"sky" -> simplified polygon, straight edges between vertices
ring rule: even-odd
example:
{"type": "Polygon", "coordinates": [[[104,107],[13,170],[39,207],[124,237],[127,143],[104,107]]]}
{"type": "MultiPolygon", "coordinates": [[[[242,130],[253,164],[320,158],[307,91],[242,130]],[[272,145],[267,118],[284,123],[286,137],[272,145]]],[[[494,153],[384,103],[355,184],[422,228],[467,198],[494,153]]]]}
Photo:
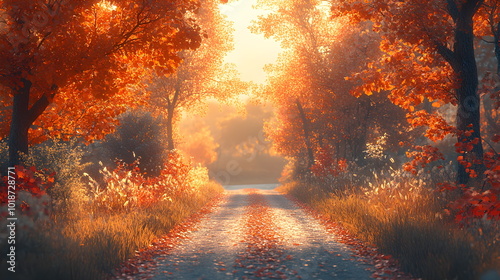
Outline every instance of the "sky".
{"type": "Polygon", "coordinates": [[[235,49],[226,56],[226,62],[236,64],[238,70],[243,81],[252,81],[258,83],[264,83],[266,79],[266,74],[263,69],[264,65],[274,63],[281,49],[279,43],[271,39],[267,39],[261,34],[253,34],[248,28],[251,24],[252,20],[256,20],[258,15],[267,13],[262,10],[257,10],[252,7],[256,4],[257,0],[240,0],[220,5],[222,13],[226,15],[230,21],[234,22],[233,28],[235,29],[234,36],[234,41],[235,49]]]}

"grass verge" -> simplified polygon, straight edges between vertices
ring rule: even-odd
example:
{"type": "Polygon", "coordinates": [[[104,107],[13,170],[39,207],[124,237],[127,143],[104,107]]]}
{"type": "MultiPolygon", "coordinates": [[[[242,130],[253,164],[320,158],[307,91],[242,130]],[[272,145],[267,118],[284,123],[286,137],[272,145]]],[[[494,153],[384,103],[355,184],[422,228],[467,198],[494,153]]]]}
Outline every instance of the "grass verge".
{"type": "Polygon", "coordinates": [[[176,225],[205,205],[210,200],[222,193],[223,189],[219,184],[209,183],[194,193],[187,193],[176,198],[172,201],[163,201],[151,207],[133,210],[127,213],[89,216],[81,215],[77,219],[70,220],[54,218],[52,222],[37,226],[36,231],[31,231],[20,229],[16,232],[16,273],[8,272],[5,257],[7,253],[7,244],[0,245],[2,249],[0,269],[0,279],[39,279],[90,280],[103,279],[120,263],[132,256],[138,249],[149,245],[155,237],[166,233],[176,225]],[[53,222],[59,220],[64,220],[64,222],[53,222]]]}
{"type": "Polygon", "coordinates": [[[310,206],[333,221],[340,222],[346,229],[357,237],[379,248],[381,253],[392,255],[399,263],[403,271],[424,279],[478,279],[490,270],[500,268],[500,255],[499,224],[488,221],[481,221],[466,228],[460,228],[454,224],[450,218],[443,217],[440,204],[432,192],[419,192],[414,188],[399,186],[399,191],[383,192],[375,186],[369,191],[348,193],[340,196],[323,192],[321,188],[301,183],[293,182],[282,186],[277,190],[291,195],[310,206]]]}

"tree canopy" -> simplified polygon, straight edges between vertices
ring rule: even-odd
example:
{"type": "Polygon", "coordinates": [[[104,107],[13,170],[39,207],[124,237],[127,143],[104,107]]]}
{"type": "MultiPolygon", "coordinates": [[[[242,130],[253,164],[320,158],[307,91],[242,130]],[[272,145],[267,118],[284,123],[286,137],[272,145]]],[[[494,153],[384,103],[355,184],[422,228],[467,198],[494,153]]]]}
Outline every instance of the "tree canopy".
{"type": "Polygon", "coordinates": [[[178,55],[179,50],[198,48],[201,39],[200,28],[192,17],[199,7],[198,1],[104,1],[39,0],[35,1],[1,1],[2,25],[0,37],[0,81],[2,96],[1,101],[7,110],[2,110],[3,138],[9,130],[9,141],[11,165],[19,162],[19,152],[27,153],[28,135],[34,140],[46,135],[60,135],[68,133],[85,136],[90,141],[113,129],[111,120],[127,106],[140,101],[141,97],[130,95],[130,87],[139,82],[145,67],[152,68],[160,75],[172,73],[182,60],[178,55]],[[111,99],[114,95],[117,99],[104,105],[99,99],[111,99]],[[89,116],[100,118],[103,121],[89,121],[89,116]]]}

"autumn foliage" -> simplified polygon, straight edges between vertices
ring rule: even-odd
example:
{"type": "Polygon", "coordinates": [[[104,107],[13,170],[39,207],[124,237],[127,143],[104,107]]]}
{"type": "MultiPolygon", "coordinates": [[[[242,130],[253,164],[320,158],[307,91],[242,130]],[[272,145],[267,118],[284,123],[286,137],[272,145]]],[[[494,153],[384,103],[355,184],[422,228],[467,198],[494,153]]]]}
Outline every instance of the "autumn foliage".
{"type": "Polygon", "coordinates": [[[90,201],[94,208],[94,213],[107,212],[114,213],[124,211],[130,211],[139,208],[150,207],[155,205],[162,201],[170,201],[180,199],[185,195],[191,193],[196,192],[198,188],[208,183],[208,171],[203,167],[194,167],[177,152],[173,151],[169,153],[169,159],[164,165],[159,175],[154,177],[146,177],[139,167],[139,159],[129,164],[122,161],[117,161],[115,169],[110,171],[104,166],[100,171],[103,176],[102,183],[98,182],[87,175],[89,181],[90,201]]]}
{"type": "Polygon", "coordinates": [[[142,100],[132,88],[140,88],[145,69],[152,69],[161,76],[172,73],[182,60],[177,54],[180,50],[198,47],[201,39],[199,27],[189,15],[197,10],[198,3],[190,1],[131,1],[2,1],[0,8],[5,22],[0,35],[0,84],[2,88],[2,105],[10,109],[3,111],[3,139],[9,132],[9,142],[11,166],[19,161],[19,152],[27,153],[29,140],[41,142],[48,136],[66,139],[70,136],[82,136],[89,142],[113,131],[116,122],[115,117],[128,107],[137,105],[142,100]]]}
{"type": "MultiPolygon", "coordinates": [[[[481,99],[479,93],[479,72],[475,54],[478,44],[473,41],[475,36],[493,36],[493,43],[498,46],[498,1],[471,1],[428,1],[334,1],[332,7],[333,16],[348,16],[353,24],[368,21],[373,22],[372,30],[380,34],[382,38],[379,47],[383,54],[378,58],[366,64],[366,68],[352,76],[361,84],[353,91],[358,95],[384,91],[388,92],[388,97],[395,104],[409,111],[407,116],[410,123],[415,126],[428,126],[425,136],[434,141],[439,141],[449,134],[456,136],[459,144],[467,147],[459,151],[460,155],[469,162],[471,166],[458,165],[458,182],[466,185],[468,178],[483,177],[484,171],[480,116],[481,112],[481,99]],[[443,111],[436,110],[446,104],[456,106],[456,119],[454,124],[444,118],[443,111]]],[[[499,89],[491,86],[488,94],[493,100],[484,100],[485,104],[498,103],[494,99],[499,89]]],[[[491,84],[491,72],[486,72],[484,81],[491,84]]]]}
{"type": "Polygon", "coordinates": [[[266,67],[269,83],[259,93],[276,106],[276,118],[267,124],[266,131],[276,150],[290,161],[282,178],[287,182],[297,180],[302,182],[319,181],[329,189],[338,188],[337,181],[323,179],[338,177],[345,172],[367,173],[368,168],[399,167],[417,176],[432,170],[446,170],[450,160],[456,164],[456,173],[450,174],[445,182],[464,186],[454,188],[461,198],[451,204],[458,219],[484,217],[496,220],[498,203],[497,151],[498,105],[498,71],[492,71],[489,66],[495,57],[500,62],[498,1],[356,1],[334,0],[328,5],[320,1],[260,1],[259,6],[271,12],[262,16],[252,27],[253,31],[280,41],[284,50],[275,64],[266,67]],[[487,52],[480,40],[493,43],[495,52],[487,52]],[[375,149],[377,156],[371,156],[375,149]]]}
{"type": "MultiPolygon", "coordinates": [[[[14,201],[16,204],[15,211],[20,210],[20,213],[13,212],[15,215],[21,217],[19,220],[23,226],[34,226],[33,222],[42,217],[47,217],[50,213],[52,204],[49,196],[47,193],[54,185],[56,173],[48,170],[39,170],[35,167],[30,167],[28,168],[20,165],[15,167],[15,189],[13,193],[3,192],[0,193],[0,217],[8,217],[9,213],[7,206],[10,201],[14,201]],[[9,195],[14,194],[14,200],[9,199],[9,195]]],[[[7,189],[9,178],[5,175],[0,183],[0,186],[7,189]]]]}
{"type": "MultiPolygon", "coordinates": [[[[485,172],[485,180],[484,185],[480,188],[472,188],[462,184],[446,183],[440,184],[440,191],[454,191],[459,190],[463,195],[458,199],[449,204],[449,208],[455,213],[455,221],[467,223],[474,219],[479,219],[483,218],[488,219],[500,220],[500,155],[492,151],[491,151],[486,153],[485,152],[484,163],[487,169],[485,172]]],[[[471,163],[463,160],[462,156],[459,156],[458,161],[467,168],[471,167],[471,163]]]]}
{"type": "Polygon", "coordinates": [[[337,159],[336,161],[331,149],[327,147],[328,148],[321,148],[316,156],[315,164],[311,168],[312,173],[319,177],[336,176],[343,172],[347,172],[348,168],[348,164],[346,159],[337,159]]]}
{"type": "MultiPolygon", "coordinates": [[[[39,170],[35,167],[31,167],[27,168],[23,166],[16,166],[15,173],[16,191],[25,191],[30,193],[35,197],[39,197],[46,194],[47,190],[51,188],[55,180],[55,172],[49,173],[49,170],[39,170]]],[[[1,193],[2,197],[0,203],[6,203],[7,199],[6,198],[7,194],[3,192],[1,193]]],[[[7,185],[8,177],[4,176],[2,179],[2,184],[7,185]]]]}
{"type": "Polygon", "coordinates": [[[322,1],[261,1],[259,6],[275,11],[263,17],[253,26],[253,30],[280,41],[285,48],[275,64],[266,67],[269,77],[269,84],[261,90],[261,96],[272,103],[276,108],[276,118],[268,123],[266,131],[276,150],[290,161],[292,172],[287,172],[291,178],[307,178],[312,174],[319,178],[344,172],[346,161],[352,166],[365,166],[376,161],[367,158],[367,145],[386,134],[390,135],[383,150],[395,151],[399,149],[397,141],[414,139],[414,133],[408,132],[408,125],[404,122],[405,112],[394,105],[382,94],[355,97],[350,92],[358,83],[346,77],[361,70],[365,63],[371,59],[375,59],[381,54],[377,47],[380,38],[374,33],[366,32],[368,25],[349,26],[347,18],[340,17],[332,20],[327,6],[322,1]]]}

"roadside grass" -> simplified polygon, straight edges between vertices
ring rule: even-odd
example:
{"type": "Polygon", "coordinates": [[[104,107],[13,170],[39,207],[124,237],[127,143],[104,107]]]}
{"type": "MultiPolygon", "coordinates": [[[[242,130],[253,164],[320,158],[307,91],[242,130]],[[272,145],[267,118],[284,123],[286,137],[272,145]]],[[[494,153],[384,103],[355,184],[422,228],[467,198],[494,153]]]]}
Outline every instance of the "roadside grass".
{"type": "Polygon", "coordinates": [[[50,220],[43,223],[37,224],[36,230],[28,231],[20,229],[16,232],[16,258],[17,262],[16,273],[7,272],[7,264],[4,257],[7,253],[7,244],[1,244],[2,254],[0,268],[0,279],[61,279],[68,280],[105,279],[116,266],[134,255],[135,251],[148,245],[158,236],[166,233],[176,225],[181,222],[191,214],[197,211],[213,198],[222,193],[223,188],[214,182],[210,182],[199,187],[196,192],[183,193],[171,201],[162,201],[150,207],[135,209],[129,212],[115,213],[102,213],[86,214],[84,206],[81,213],[58,212],[50,220]]]}
{"type": "Polygon", "coordinates": [[[498,222],[486,221],[479,221],[475,224],[460,228],[453,222],[453,218],[443,212],[444,201],[434,192],[410,179],[401,179],[396,182],[388,180],[377,180],[376,184],[367,187],[351,186],[350,191],[338,192],[325,192],[323,187],[309,183],[290,182],[278,188],[278,191],[289,194],[310,206],[333,221],[340,222],[346,229],[357,237],[379,248],[381,253],[392,255],[399,263],[403,271],[424,279],[479,279],[480,275],[491,269],[500,269],[500,226],[498,222]]]}

